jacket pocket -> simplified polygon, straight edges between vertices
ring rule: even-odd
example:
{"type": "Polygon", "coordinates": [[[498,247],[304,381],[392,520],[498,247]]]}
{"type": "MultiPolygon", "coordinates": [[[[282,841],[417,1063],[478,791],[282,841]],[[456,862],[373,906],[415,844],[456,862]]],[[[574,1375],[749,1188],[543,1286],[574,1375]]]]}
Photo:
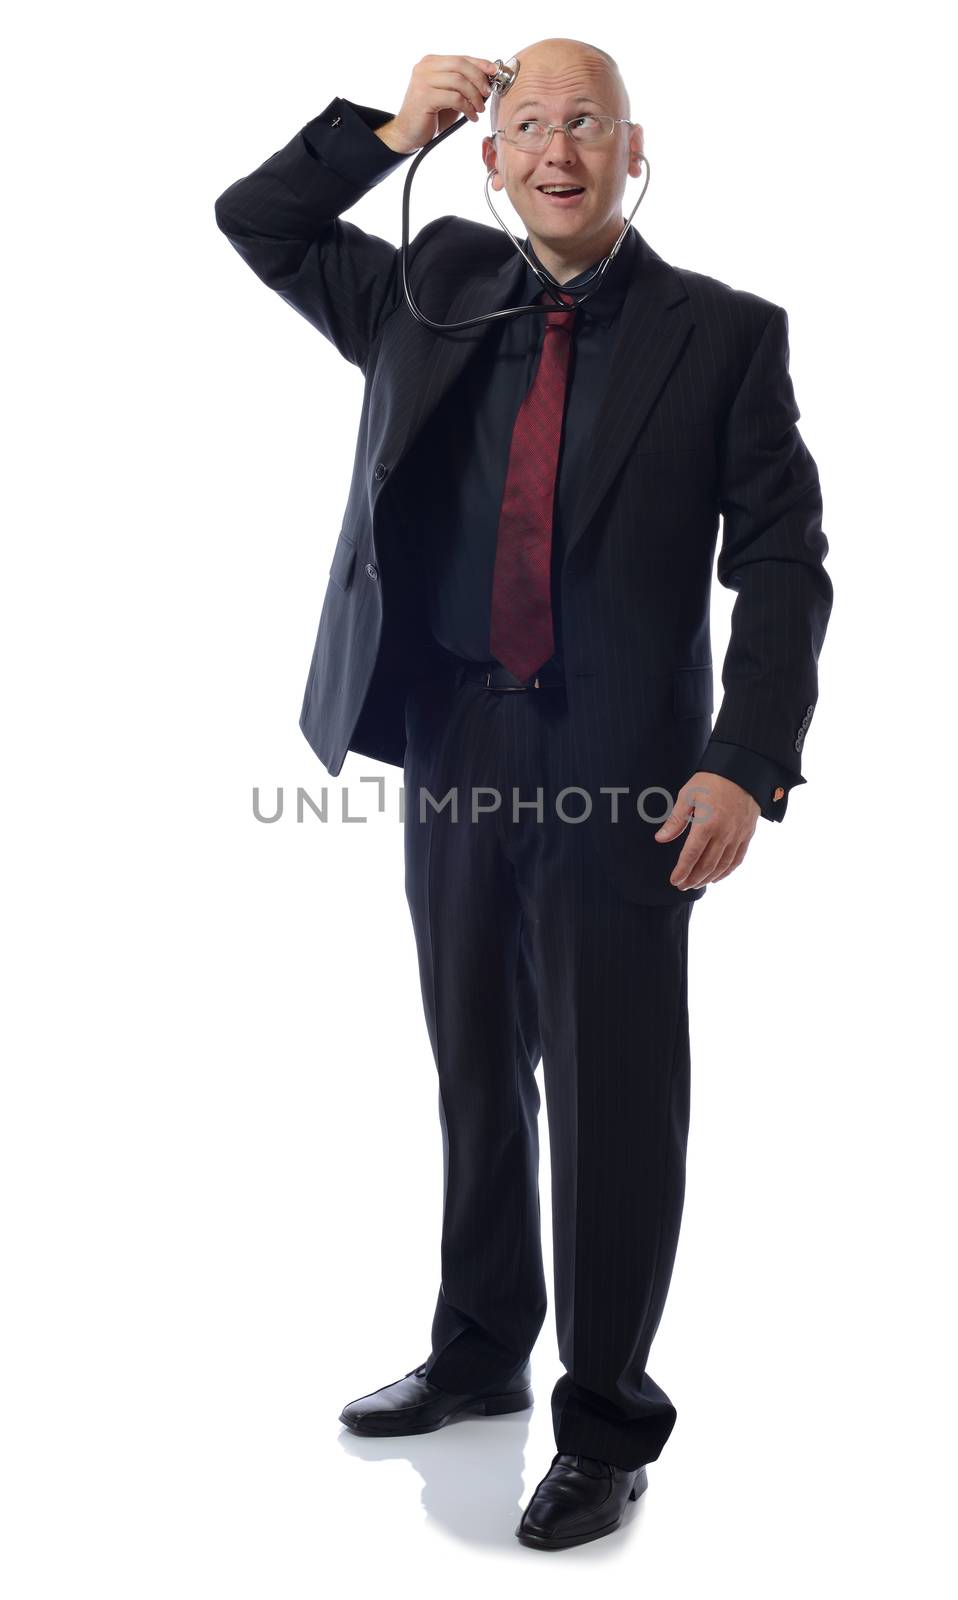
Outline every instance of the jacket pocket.
{"type": "Polygon", "coordinates": [[[356,554],[356,544],[342,531],[337,540],[329,573],[330,580],[343,590],[347,590],[351,582],[356,554]]]}
{"type": "Polygon", "coordinates": [[[680,668],[673,671],[673,713],[676,719],[711,715],[714,706],[713,687],[713,669],[711,664],[700,666],[680,668]]]}

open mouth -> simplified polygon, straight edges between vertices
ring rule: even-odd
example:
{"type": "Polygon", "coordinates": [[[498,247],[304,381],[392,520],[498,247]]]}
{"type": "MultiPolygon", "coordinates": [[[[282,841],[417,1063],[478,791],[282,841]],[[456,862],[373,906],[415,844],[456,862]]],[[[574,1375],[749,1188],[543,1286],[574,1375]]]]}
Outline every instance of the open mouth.
{"type": "Polygon", "coordinates": [[[585,191],[582,186],[572,185],[563,185],[559,186],[549,185],[541,186],[537,189],[548,201],[561,206],[569,206],[580,200],[585,191]]]}

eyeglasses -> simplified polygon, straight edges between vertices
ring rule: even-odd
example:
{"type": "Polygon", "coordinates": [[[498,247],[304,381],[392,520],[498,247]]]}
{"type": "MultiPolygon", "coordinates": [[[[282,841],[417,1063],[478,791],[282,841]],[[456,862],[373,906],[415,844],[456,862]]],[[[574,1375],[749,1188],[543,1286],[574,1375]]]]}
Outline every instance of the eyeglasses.
{"type": "Polygon", "coordinates": [[[636,125],[630,121],[603,115],[584,114],[560,124],[546,125],[534,120],[517,120],[496,131],[493,137],[501,136],[509,143],[523,150],[541,152],[547,148],[555,131],[561,129],[576,142],[584,144],[596,144],[611,136],[616,125],[623,124],[632,127],[636,125]]]}

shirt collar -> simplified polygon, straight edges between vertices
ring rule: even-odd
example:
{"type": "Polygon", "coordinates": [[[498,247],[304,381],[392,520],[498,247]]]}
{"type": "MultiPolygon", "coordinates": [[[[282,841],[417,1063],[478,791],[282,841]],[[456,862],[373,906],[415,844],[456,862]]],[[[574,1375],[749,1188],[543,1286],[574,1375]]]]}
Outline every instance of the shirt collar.
{"type": "MultiPolygon", "coordinates": [[[[596,289],[582,305],[580,314],[591,318],[604,326],[611,322],[621,306],[628,282],[635,269],[635,255],[637,240],[634,228],[630,226],[614,259],[604,274],[596,289]]],[[[532,303],[543,291],[543,286],[529,265],[525,262],[522,283],[522,303],[532,303]]],[[[594,262],[562,288],[583,284],[600,262],[594,262]]],[[[522,241],[526,253],[542,268],[541,263],[527,236],[522,241]]]]}

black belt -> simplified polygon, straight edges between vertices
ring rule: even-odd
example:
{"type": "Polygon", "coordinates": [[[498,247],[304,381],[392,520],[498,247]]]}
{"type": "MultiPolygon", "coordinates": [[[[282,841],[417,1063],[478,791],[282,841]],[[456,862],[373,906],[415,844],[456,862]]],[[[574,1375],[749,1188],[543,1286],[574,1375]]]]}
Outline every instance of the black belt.
{"type": "Polygon", "coordinates": [[[562,664],[554,654],[529,679],[521,680],[501,664],[493,661],[482,662],[456,655],[434,641],[430,648],[432,664],[427,673],[453,670],[494,690],[516,691],[535,688],[564,686],[565,678],[562,664]]]}
{"type": "Polygon", "coordinates": [[[531,679],[521,680],[501,664],[485,665],[478,663],[462,663],[466,675],[493,690],[514,691],[563,686],[565,681],[561,666],[551,659],[543,665],[531,679]]]}

